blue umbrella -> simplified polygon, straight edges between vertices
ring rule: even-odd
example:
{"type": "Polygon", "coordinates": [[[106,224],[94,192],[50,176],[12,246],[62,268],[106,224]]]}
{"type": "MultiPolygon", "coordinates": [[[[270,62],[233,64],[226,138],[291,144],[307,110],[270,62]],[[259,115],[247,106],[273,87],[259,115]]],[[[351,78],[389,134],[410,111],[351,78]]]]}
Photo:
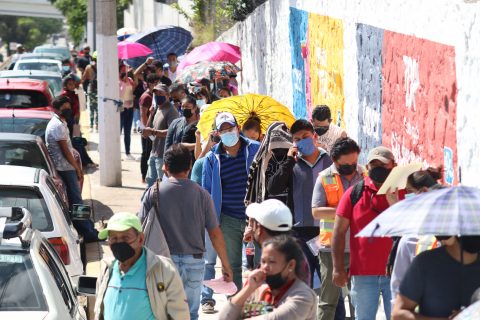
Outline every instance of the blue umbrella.
{"type": "MultiPolygon", "coordinates": [[[[193,39],[190,32],[180,27],[172,26],[159,26],[146,32],[131,35],[126,41],[137,42],[149,47],[153,52],[152,56],[156,59],[162,61],[166,61],[168,53],[174,53],[178,56],[183,55],[193,39]]],[[[135,58],[128,61],[131,66],[136,64],[135,58]]]]}

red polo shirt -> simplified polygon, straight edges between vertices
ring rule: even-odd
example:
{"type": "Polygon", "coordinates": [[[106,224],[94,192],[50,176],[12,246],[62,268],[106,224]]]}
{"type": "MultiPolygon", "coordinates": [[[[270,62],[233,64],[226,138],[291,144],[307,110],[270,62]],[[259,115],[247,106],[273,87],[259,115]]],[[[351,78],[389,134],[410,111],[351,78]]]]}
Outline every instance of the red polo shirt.
{"type": "MultiPolygon", "coordinates": [[[[387,261],[392,245],[392,240],[389,238],[380,238],[378,237],[364,238],[355,237],[362,229],[389,206],[385,195],[376,195],[377,189],[370,178],[366,176],[364,190],[360,199],[353,208],[350,197],[353,187],[349,188],[342,197],[337,208],[336,214],[350,221],[350,275],[373,275],[382,276],[386,275],[386,267],[387,261]]],[[[403,192],[401,196],[403,198],[403,192]]]]}

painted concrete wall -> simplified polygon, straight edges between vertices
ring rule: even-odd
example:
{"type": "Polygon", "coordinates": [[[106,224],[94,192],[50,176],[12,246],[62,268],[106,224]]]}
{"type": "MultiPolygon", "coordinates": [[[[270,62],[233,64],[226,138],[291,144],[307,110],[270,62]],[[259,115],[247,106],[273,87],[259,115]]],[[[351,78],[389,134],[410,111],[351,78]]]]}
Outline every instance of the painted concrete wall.
{"type": "Polygon", "coordinates": [[[257,9],[245,22],[238,24],[222,36],[223,40],[239,45],[242,50],[242,70],[240,92],[256,92],[270,95],[285,104],[300,118],[309,118],[313,106],[326,103],[331,107],[334,122],[346,128],[349,135],[358,141],[362,148],[362,161],[370,148],[382,144],[392,148],[400,163],[420,161],[426,166],[446,166],[446,182],[456,184],[460,178],[463,184],[479,186],[480,166],[478,161],[480,154],[480,91],[477,87],[480,70],[480,5],[471,1],[427,0],[418,1],[412,0],[305,0],[275,1],[271,0],[257,9]]]}
{"type": "MultiPolygon", "coordinates": [[[[175,9],[168,5],[151,0],[133,0],[133,4],[129,6],[129,9],[124,11],[124,27],[132,27],[140,31],[145,31],[156,26],[163,25],[169,25],[180,26],[187,30],[191,30],[188,20],[175,9]]],[[[190,13],[191,9],[191,0],[180,0],[178,2],[180,7],[184,8],[187,13],[190,13]]]]}

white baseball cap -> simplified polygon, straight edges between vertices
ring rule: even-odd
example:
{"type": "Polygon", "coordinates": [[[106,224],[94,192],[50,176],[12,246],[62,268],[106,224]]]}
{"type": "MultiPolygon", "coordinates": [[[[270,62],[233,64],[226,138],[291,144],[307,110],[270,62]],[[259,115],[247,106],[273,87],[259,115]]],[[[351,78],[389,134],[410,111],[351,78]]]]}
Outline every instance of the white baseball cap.
{"type": "Polygon", "coordinates": [[[253,203],[249,205],[246,209],[246,215],[250,218],[255,219],[259,224],[268,229],[274,231],[290,231],[292,227],[293,218],[290,209],[282,202],[276,199],[269,199],[259,203],[253,203]]]}
{"type": "Polygon", "coordinates": [[[231,124],[232,126],[236,126],[237,124],[234,116],[229,112],[221,112],[216,116],[215,123],[216,129],[219,130],[222,125],[222,124],[227,123],[231,124]]]}

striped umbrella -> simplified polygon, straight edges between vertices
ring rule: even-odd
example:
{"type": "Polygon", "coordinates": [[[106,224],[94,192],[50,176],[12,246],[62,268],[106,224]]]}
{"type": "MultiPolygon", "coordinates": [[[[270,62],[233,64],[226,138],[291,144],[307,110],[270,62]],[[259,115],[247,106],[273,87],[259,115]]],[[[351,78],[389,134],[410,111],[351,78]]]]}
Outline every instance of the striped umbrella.
{"type": "Polygon", "coordinates": [[[480,189],[472,187],[460,186],[430,191],[408,199],[400,201],[383,212],[372,221],[360,232],[355,236],[360,237],[375,237],[413,235],[480,235],[480,189]]]}

